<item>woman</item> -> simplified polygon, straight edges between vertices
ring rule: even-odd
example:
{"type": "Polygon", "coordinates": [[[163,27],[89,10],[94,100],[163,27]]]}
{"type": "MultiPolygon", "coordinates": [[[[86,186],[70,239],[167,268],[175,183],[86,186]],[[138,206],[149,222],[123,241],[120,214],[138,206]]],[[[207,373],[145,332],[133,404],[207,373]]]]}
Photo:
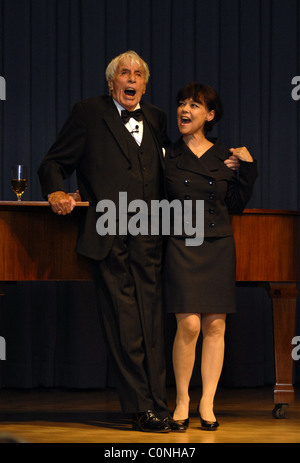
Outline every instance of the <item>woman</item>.
{"type": "Polygon", "coordinates": [[[192,201],[194,213],[196,200],[204,200],[204,242],[199,246],[186,246],[184,232],[180,237],[174,234],[168,238],[164,274],[167,312],[175,313],[177,321],[177,330],[173,347],[173,365],[176,383],[176,407],[172,418],[188,427],[189,417],[189,384],[194,365],[196,345],[201,328],[203,337],[201,366],[202,384],[202,395],[198,408],[202,429],[214,430],[219,426],[213,411],[214,398],[223,364],[226,314],[235,312],[235,248],[229,216],[229,211],[241,213],[250,197],[257,174],[256,163],[245,147],[227,150],[219,140],[207,138],[207,134],[213,126],[222,116],[222,104],[216,91],[209,86],[197,83],[190,83],[180,90],[177,96],[177,120],[179,129],[182,135],[167,154],[165,169],[166,188],[168,200],[192,201]],[[239,172],[230,169],[229,155],[234,155],[239,161],[239,172]]]}

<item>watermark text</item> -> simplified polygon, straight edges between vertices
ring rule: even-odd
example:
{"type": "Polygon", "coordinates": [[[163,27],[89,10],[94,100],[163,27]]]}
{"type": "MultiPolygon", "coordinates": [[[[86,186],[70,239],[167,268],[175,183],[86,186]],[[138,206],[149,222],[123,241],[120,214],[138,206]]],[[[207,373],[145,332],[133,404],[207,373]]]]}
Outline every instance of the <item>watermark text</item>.
{"type": "Polygon", "coordinates": [[[5,77],[0,76],[0,100],[6,100],[6,82],[4,78],[5,77]]]}
{"type": "Polygon", "coordinates": [[[291,84],[295,86],[292,90],[291,95],[293,99],[294,100],[296,101],[300,99],[300,76],[294,76],[292,79],[291,84]]]}
{"type": "Polygon", "coordinates": [[[6,342],[4,337],[0,336],[0,360],[6,360],[6,342]]]}
{"type": "Polygon", "coordinates": [[[300,359],[300,336],[294,336],[291,343],[296,346],[292,350],[292,357],[294,361],[296,361],[300,359]]]}
{"type": "Polygon", "coordinates": [[[120,192],[118,206],[111,200],[106,199],[99,201],[96,207],[96,211],[102,213],[96,224],[96,231],[100,236],[111,235],[124,235],[129,234],[133,236],[140,235],[164,235],[189,236],[185,240],[186,246],[198,246],[202,244],[204,239],[204,200],[196,200],[193,212],[193,204],[191,200],[184,200],[183,202],[177,199],[170,202],[166,199],[160,200],[152,200],[150,203],[150,209],[145,201],[139,199],[127,202],[127,192],[120,192]]]}

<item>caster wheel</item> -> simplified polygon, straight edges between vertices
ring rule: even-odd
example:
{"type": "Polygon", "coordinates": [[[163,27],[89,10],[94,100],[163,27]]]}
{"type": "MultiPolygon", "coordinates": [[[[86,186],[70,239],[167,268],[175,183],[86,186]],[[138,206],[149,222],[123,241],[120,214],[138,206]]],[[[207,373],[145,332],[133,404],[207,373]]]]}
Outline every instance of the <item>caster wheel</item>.
{"type": "Polygon", "coordinates": [[[274,418],[279,419],[284,419],[285,417],[285,412],[288,406],[288,404],[276,404],[273,410],[272,409],[272,414],[274,418]]]}

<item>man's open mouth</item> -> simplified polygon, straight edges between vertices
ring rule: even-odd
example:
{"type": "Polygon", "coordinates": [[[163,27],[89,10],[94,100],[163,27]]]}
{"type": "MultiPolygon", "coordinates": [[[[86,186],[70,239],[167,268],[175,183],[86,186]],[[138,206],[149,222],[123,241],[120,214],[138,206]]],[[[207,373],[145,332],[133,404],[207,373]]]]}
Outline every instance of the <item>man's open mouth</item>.
{"type": "Polygon", "coordinates": [[[134,96],[136,94],[136,90],[133,88],[129,88],[125,89],[125,94],[129,96],[134,96]]]}

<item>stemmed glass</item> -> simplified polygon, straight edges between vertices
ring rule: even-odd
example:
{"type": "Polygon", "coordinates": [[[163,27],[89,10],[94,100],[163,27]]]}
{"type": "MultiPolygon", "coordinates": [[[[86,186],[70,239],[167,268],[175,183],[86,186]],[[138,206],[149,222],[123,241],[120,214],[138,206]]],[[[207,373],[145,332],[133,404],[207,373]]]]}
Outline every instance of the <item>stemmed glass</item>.
{"type": "Polygon", "coordinates": [[[11,169],[11,186],[14,192],[17,196],[18,201],[21,201],[21,198],[26,189],[28,184],[27,173],[27,168],[25,165],[15,164],[11,169]]]}

